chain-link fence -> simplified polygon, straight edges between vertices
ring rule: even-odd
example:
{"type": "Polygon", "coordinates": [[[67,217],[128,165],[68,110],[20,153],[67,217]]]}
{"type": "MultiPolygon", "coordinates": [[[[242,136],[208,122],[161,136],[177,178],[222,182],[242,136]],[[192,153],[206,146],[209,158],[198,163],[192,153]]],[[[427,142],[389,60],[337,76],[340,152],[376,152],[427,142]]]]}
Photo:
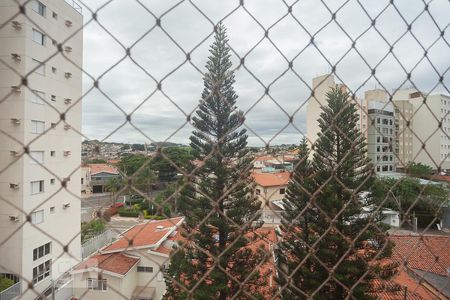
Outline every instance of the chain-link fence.
{"type": "Polygon", "coordinates": [[[450,295],[450,204],[448,197],[450,164],[449,18],[449,1],[248,1],[124,1],[0,0],[0,219],[0,299],[322,299],[448,299],[450,295]],[[88,232],[91,241],[87,250],[81,246],[88,232]],[[94,253],[82,259],[82,252],[94,253]]]}

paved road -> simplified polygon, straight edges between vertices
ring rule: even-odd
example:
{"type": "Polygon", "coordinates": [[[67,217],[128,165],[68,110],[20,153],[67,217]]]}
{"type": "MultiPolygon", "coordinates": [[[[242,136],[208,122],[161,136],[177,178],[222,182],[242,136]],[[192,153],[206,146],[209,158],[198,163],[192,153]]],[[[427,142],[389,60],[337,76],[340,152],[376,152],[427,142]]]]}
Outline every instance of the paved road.
{"type": "Polygon", "coordinates": [[[89,197],[83,197],[81,201],[81,221],[83,222],[87,222],[93,219],[95,212],[99,210],[104,209],[110,206],[112,202],[111,195],[108,193],[104,194],[99,194],[93,195],[89,197]]]}

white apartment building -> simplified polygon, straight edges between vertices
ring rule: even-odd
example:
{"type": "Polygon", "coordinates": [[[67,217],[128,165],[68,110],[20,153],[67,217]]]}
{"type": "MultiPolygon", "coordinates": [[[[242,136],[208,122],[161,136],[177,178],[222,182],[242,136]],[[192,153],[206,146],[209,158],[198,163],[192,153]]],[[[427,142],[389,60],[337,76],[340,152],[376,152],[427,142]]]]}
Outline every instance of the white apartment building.
{"type": "Polygon", "coordinates": [[[51,294],[52,281],[66,272],[81,259],[80,240],[80,176],[81,138],[76,131],[81,131],[81,111],[82,73],[75,65],[82,66],[82,15],[75,7],[62,0],[36,0],[26,1],[0,0],[0,59],[0,152],[0,274],[14,279],[16,283],[9,291],[21,293],[20,299],[34,299],[41,293],[51,294]],[[18,3],[24,4],[26,15],[19,13],[18,3]],[[73,62],[66,61],[63,54],[73,62]]]}
{"type": "Polygon", "coordinates": [[[410,119],[405,121],[403,128],[408,127],[411,129],[406,132],[410,134],[410,139],[405,141],[407,148],[405,146],[404,151],[412,152],[408,158],[412,161],[430,166],[434,169],[440,168],[446,170],[450,170],[450,96],[442,94],[435,94],[425,95],[414,89],[407,89],[396,92],[393,97],[394,103],[406,102],[408,107],[403,108],[408,111],[410,119]]]}

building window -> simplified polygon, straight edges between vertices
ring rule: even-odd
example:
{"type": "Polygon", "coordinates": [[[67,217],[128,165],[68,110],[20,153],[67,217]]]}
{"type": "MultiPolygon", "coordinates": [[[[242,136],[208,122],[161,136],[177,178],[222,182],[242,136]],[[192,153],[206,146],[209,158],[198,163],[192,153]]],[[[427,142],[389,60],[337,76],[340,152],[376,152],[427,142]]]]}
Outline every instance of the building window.
{"type": "Polygon", "coordinates": [[[58,19],[58,14],[56,12],[52,12],[52,16],[54,19],[58,19]]]}
{"type": "Polygon", "coordinates": [[[49,260],[41,264],[34,268],[33,269],[33,283],[37,283],[50,276],[51,264],[51,260],[49,260]]]}
{"type": "Polygon", "coordinates": [[[50,151],[50,155],[51,157],[55,157],[56,151],[50,151]]]}
{"type": "Polygon", "coordinates": [[[32,181],[31,184],[31,192],[32,196],[34,194],[43,193],[44,191],[44,180],[40,180],[38,181],[32,181]]]}
{"type": "Polygon", "coordinates": [[[142,272],[153,273],[153,267],[138,266],[137,268],[137,272],[142,272]]]}
{"type": "Polygon", "coordinates": [[[50,207],[50,214],[54,214],[55,212],[55,207],[53,206],[54,207],[50,207]]]}
{"type": "Polygon", "coordinates": [[[32,93],[31,101],[32,103],[41,104],[45,104],[45,93],[35,90],[33,90],[32,93]]]}
{"type": "Polygon", "coordinates": [[[43,257],[46,255],[50,254],[50,252],[51,242],[50,242],[34,249],[33,252],[33,261],[34,261],[43,257]]]}
{"type": "Polygon", "coordinates": [[[105,279],[99,279],[91,278],[87,278],[87,288],[91,290],[100,290],[104,291],[107,290],[107,280],[105,279]]]}
{"type": "Polygon", "coordinates": [[[38,210],[40,211],[36,211],[32,213],[31,214],[31,224],[39,224],[43,222],[44,220],[44,210],[38,210]]]}
{"type": "Polygon", "coordinates": [[[285,188],[282,188],[279,190],[280,194],[285,194],[285,188]]]}
{"type": "Polygon", "coordinates": [[[32,120],[31,123],[31,133],[39,134],[44,132],[45,126],[45,122],[41,121],[32,120]]]}
{"type": "Polygon", "coordinates": [[[43,164],[44,162],[44,151],[32,151],[30,152],[31,162],[32,164],[36,164],[38,163],[43,164]]]}
{"type": "Polygon", "coordinates": [[[45,17],[46,11],[46,6],[39,1],[35,0],[33,1],[32,2],[32,10],[39,14],[40,15],[44,17],[45,17]]]}
{"type": "Polygon", "coordinates": [[[33,29],[33,41],[41,45],[45,45],[45,35],[39,31],[35,29],[33,29]]]}
{"type": "Polygon", "coordinates": [[[260,195],[261,194],[261,190],[260,189],[256,189],[256,195],[260,195]]]}
{"type": "Polygon", "coordinates": [[[377,136],[377,143],[380,143],[381,139],[380,140],[380,136],[377,136]]]}
{"type": "Polygon", "coordinates": [[[55,184],[55,178],[51,178],[53,179],[50,179],[50,184],[53,184],[51,185],[55,184]]]}
{"type": "Polygon", "coordinates": [[[45,64],[42,63],[42,62],[35,59],[32,59],[32,68],[36,74],[45,75],[45,64]]]}
{"type": "Polygon", "coordinates": [[[380,124],[380,118],[377,118],[377,124],[380,124]]]}
{"type": "Polygon", "coordinates": [[[380,172],[380,166],[377,166],[377,172],[380,172]]]}

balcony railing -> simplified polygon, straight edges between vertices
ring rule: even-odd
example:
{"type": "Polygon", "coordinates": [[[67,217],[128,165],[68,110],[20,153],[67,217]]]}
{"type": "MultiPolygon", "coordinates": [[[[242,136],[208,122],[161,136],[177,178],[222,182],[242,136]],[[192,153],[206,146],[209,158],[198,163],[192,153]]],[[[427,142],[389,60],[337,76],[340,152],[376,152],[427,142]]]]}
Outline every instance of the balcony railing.
{"type": "Polygon", "coordinates": [[[10,287],[0,292],[0,300],[11,300],[20,295],[21,291],[21,282],[19,281],[10,287]]]}

